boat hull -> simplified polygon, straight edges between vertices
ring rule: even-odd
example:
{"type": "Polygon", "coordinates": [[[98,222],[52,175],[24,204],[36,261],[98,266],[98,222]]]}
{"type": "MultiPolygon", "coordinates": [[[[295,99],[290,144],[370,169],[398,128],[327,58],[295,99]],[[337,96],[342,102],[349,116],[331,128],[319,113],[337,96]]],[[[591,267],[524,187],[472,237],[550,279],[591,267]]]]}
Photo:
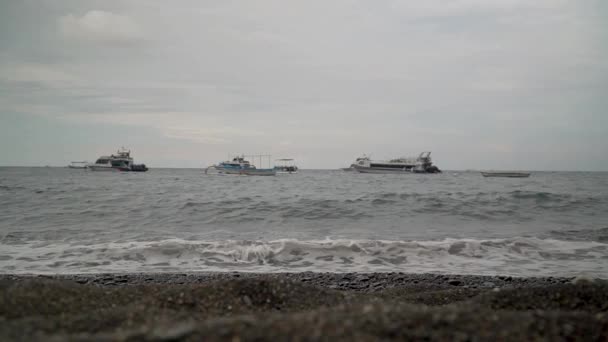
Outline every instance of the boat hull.
{"type": "Polygon", "coordinates": [[[352,171],[359,172],[359,173],[382,174],[410,174],[412,173],[411,169],[404,168],[400,169],[394,168],[377,168],[363,167],[355,165],[356,166],[352,167],[352,171]]]}
{"type": "Polygon", "coordinates": [[[110,166],[100,165],[89,165],[88,168],[92,171],[103,171],[107,172],[112,171],[121,171],[118,169],[114,168],[110,166]]]}
{"type": "Polygon", "coordinates": [[[148,168],[144,166],[143,167],[133,168],[134,169],[123,167],[117,167],[98,165],[88,165],[90,166],[86,167],[92,171],[108,172],[112,171],[116,172],[120,171],[121,172],[144,172],[148,171],[148,168]]]}
{"type": "Polygon", "coordinates": [[[298,168],[294,166],[275,166],[274,169],[275,170],[277,174],[294,174],[298,172],[298,168]]]}
{"type": "Polygon", "coordinates": [[[481,172],[484,178],[485,177],[494,177],[513,178],[526,178],[530,176],[530,173],[520,172],[481,172]]]}
{"type": "Polygon", "coordinates": [[[241,169],[228,169],[216,168],[217,172],[218,173],[222,174],[237,175],[242,175],[247,170],[241,169]]]}
{"type": "Polygon", "coordinates": [[[273,169],[261,169],[249,168],[243,169],[227,168],[223,168],[212,166],[213,167],[208,167],[205,171],[206,174],[218,174],[237,175],[260,176],[274,176],[278,173],[273,169]]]}
{"type": "Polygon", "coordinates": [[[274,176],[277,174],[276,170],[272,169],[248,169],[246,170],[242,170],[240,174],[244,175],[253,176],[274,176]]]}

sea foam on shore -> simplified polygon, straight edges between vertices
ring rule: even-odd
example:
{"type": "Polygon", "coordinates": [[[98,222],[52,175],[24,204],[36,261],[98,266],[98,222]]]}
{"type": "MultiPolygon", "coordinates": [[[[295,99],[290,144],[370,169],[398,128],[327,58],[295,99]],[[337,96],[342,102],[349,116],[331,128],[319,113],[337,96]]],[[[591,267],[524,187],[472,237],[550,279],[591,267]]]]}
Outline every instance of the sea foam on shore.
{"type": "Polygon", "coordinates": [[[583,240],[561,240],[553,238],[521,237],[497,239],[450,238],[439,240],[413,241],[359,240],[338,239],[310,240],[283,239],[267,241],[237,240],[212,241],[188,240],[174,238],[149,241],[122,241],[97,243],[26,241],[14,241],[7,237],[0,253],[0,272],[11,273],[70,273],[131,272],[220,271],[271,272],[314,271],[337,272],[385,272],[400,271],[412,273],[436,272],[458,274],[503,274],[515,276],[571,276],[592,275],[608,279],[608,268],[604,267],[604,261],[608,259],[608,244],[604,242],[583,240]]]}

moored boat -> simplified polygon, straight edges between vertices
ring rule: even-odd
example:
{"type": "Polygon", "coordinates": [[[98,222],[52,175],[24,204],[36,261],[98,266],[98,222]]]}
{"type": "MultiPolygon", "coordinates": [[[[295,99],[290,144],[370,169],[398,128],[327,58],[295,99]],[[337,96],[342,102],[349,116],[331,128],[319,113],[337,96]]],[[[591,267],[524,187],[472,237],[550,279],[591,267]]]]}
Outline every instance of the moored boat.
{"type": "Polygon", "coordinates": [[[418,157],[412,158],[399,158],[386,161],[372,160],[366,156],[361,157],[356,159],[355,163],[351,165],[351,168],[360,173],[379,173],[383,174],[390,173],[439,173],[441,172],[438,167],[433,164],[430,156],[431,152],[422,152],[418,157]]]}
{"type": "Polygon", "coordinates": [[[530,176],[530,173],[526,172],[498,172],[492,171],[490,172],[482,172],[480,173],[485,177],[496,177],[515,178],[526,178],[530,176]]]}
{"type": "Polygon", "coordinates": [[[275,165],[274,168],[275,171],[280,174],[293,174],[298,172],[298,168],[295,164],[294,159],[288,158],[284,158],[282,159],[277,159],[278,165],[275,165]]]}
{"type": "MultiPolygon", "coordinates": [[[[221,162],[219,164],[210,166],[205,169],[205,174],[228,174],[239,175],[262,176],[274,176],[278,172],[273,168],[258,168],[247,160],[246,160],[244,154],[233,158],[232,160],[221,162]]],[[[270,158],[270,156],[262,155],[254,155],[253,157],[259,157],[261,165],[261,157],[266,157],[270,158]]]]}
{"type": "Polygon", "coordinates": [[[216,173],[223,174],[241,174],[242,171],[256,168],[243,156],[236,156],[231,160],[220,162],[219,164],[208,167],[205,171],[206,174],[216,173]]]}
{"type": "Polygon", "coordinates": [[[133,159],[130,154],[130,150],[122,149],[117,151],[117,154],[113,154],[109,156],[102,156],[98,158],[94,164],[88,164],[87,167],[93,171],[114,171],[137,172],[142,172],[149,171],[145,164],[135,164],[133,159]]]}

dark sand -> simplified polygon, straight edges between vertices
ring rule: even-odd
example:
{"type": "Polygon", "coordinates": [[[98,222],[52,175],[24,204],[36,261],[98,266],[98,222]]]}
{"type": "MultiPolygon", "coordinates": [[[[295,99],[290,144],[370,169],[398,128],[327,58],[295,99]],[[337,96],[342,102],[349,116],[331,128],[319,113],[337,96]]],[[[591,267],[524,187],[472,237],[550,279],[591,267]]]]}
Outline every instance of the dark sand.
{"type": "Polygon", "coordinates": [[[58,341],[64,340],[101,341],[127,340],[131,341],[296,340],[410,340],[491,341],[560,340],[608,341],[608,281],[602,280],[559,278],[526,278],[387,273],[363,274],[303,273],[277,274],[222,273],[218,274],[157,274],[41,276],[0,275],[0,341],[35,340],[58,341]]]}

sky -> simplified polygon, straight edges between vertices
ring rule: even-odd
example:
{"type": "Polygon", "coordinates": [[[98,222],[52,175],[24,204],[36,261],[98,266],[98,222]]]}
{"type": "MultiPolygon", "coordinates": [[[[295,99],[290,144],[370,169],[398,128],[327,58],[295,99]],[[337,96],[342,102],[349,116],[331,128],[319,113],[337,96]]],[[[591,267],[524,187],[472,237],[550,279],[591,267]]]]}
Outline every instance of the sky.
{"type": "Polygon", "coordinates": [[[215,0],[0,0],[0,166],[66,165],[75,159],[92,161],[123,146],[131,149],[136,161],[152,167],[205,167],[236,154],[270,154],[275,158],[295,158],[301,168],[343,168],[364,153],[378,159],[415,155],[428,150],[441,169],[500,169],[608,171],[608,0],[308,0],[304,1],[264,0],[249,1],[215,0]]]}

